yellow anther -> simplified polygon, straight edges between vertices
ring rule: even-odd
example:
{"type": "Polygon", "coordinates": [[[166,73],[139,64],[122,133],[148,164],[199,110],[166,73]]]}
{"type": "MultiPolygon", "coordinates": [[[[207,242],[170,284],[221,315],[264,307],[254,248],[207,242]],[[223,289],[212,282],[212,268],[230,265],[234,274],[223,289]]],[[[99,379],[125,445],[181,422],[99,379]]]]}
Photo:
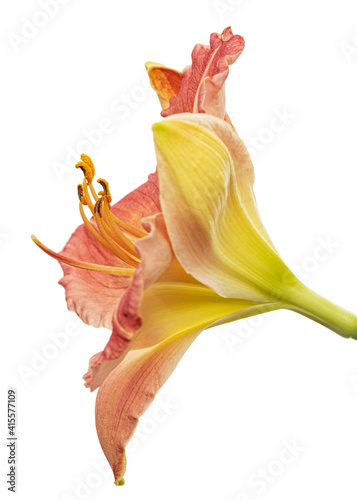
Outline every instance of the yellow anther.
{"type": "Polygon", "coordinates": [[[87,155],[83,153],[81,155],[81,160],[83,161],[90,166],[93,171],[93,177],[95,173],[94,165],[92,159],[87,155]]]}
{"type": "Polygon", "coordinates": [[[104,179],[101,178],[96,181],[101,184],[103,188],[103,191],[101,191],[97,194],[104,196],[104,194],[107,198],[108,203],[111,203],[112,199],[109,189],[109,187],[108,182],[104,179]]]}
{"type": "Polygon", "coordinates": [[[79,161],[75,166],[76,168],[80,168],[82,170],[85,177],[89,185],[92,181],[94,176],[91,168],[89,165],[82,161],[79,161]]]}
{"type": "Polygon", "coordinates": [[[94,209],[94,213],[98,213],[101,219],[102,217],[102,208],[101,204],[102,202],[102,198],[99,198],[95,204],[94,209]]]}
{"type": "Polygon", "coordinates": [[[78,196],[79,200],[83,205],[87,205],[86,197],[85,197],[83,188],[82,184],[78,184],[77,188],[78,192],[78,196]]]}
{"type": "Polygon", "coordinates": [[[81,168],[88,183],[90,185],[95,175],[95,171],[93,163],[90,157],[84,154],[81,154],[81,160],[83,161],[79,161],[75,166],[77,168],[81,168]]]}

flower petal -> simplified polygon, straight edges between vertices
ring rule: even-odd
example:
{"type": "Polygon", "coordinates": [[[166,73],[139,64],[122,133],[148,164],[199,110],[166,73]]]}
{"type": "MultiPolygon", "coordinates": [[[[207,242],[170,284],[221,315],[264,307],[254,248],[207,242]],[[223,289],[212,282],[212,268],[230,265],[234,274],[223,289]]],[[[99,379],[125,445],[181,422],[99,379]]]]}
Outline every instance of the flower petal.
{"type": "Polygon", "coordinates": [[[157,63],[147,62],[145,66],[149,77],[152,88],[156,91],[161,105],[163,109],[168,107],[170,98],[176,96],[179,92],[183,74],[180,72],[157,63]]]}
{"type": "Polygon", "coordinates": [[[227,148],[232,158],[236,178],[240,201],[244,208],[252,223],[256,228],[265,238],[272,248],[276,251],[274,246],[260,218],[253,188],[255,178],[254,167],[249,155],[247,148],[233,127],[228,125],[223,121],[207,114],[201,114],[199,115],[188,113],[175,115],[174,119],[180,121],[188,122],[203,126],[214,133],[224,144],[227,148]]]}
{"type": "Polygon", "coordinates": [[[162,116],[166,117],[170,115],[184,112],[203,113],[207,113],[219,117],[223,119],[225,115],[225,101],[224,84],[229,72],[228,66],[236,60],[243,50],[244,46],[244,39],[238,35],[233,35],[231,28],[227,27],[221,34],[215,33],[211,34],[210,41],[210,46],[197,44],[193,50],[192,55],[192,65],[185,68],[183,72],[183,76],[179,92],[177,96],[170,99],[170,106],[161,112],[162,116]]]}
{"type": "Polygon", "coordinates": [[[114,474],[116,484],[123,484],[122,480],[126,467],[125,447],[132,435],[138,422],[138,418],[143,414],[150,404],[158,391],[168,378],[187,349],[195,339],[199,332],[195,331],[183,337],[179,336],[170,339],[152,348],[131,351],[117,368],[108,376],[99,390],[96,401],[96,426],[100,443],[114,474]]]}
{"type": "Polygon", "coordinates": [[[280,305],[274,302],[261,302],[223,298],[188,274],[184,270],[175,257],[168,237],[162,213],[142,221],[143,225],[149,232],[148,236],[138,241],[137,248],[141,261],[130,287],[123,295],[113,316],[113,329],[112,334],[104,350],[91,358],[88,370],[84,376],[85,384],[92,391],[99,387],[109,374],[123,359],[129,350],[148,348],[157,345],[175,333],[185,334],[194,328],[202,330],[218,321],[231,321],[262,312],[275,309],[280,305]]]}
{"type": "Polygon", "coordinates": [[[96,421],[98,436],[104,452],[113,470],[117,485],[121,481],[126,468],[125,447],[133,434],[139,418],[149,406],[160,388],[168,378],[187,349],[201,331],[208,327],[282,307],[280,303],[261,304],[233,299],[224,299],[200,284],[194,285],[191,277],[192,284],[177,283],[170,286],[166,283],[155,283],[145,293],[140,313],[143,319],[143,325],[132,349],[115,369],[106,378],[99,390],[96,402],[96,421]]]}
{"type": "Polygon", "coordinates": [[[149,175],[148,180],[143,184],[127,195],[117,203],[113,205],[112,210],[113,214],[128,224],[139,230],[142,230],[142,219],[155,214],[161,211],[161,208],[159,194],[159,186],[157,172],[149,175]]]}
{"type": "Polygon", "coordinates": [[[104,351],[91,360],[90,368],[85,377],[87,385],[93,390],[100,385],[96,403],[96,421],[98,436],[104,452],[113,470],[116,484],[122,484],[126,466],[125,447],[133,434],[139,418],[150,404],[158,391],[170,375],[189,346],[201,331],[212,326],[276,309],[283,305],[279,302],[259,302],[230,298],[224,298],[202,284],[185,272],[173,254],[161,213],[144,222],[144,226],[150,231],[149,235],[138,242],[137,246],[142,259],[131,286],[122,297],[114,317],[114,328],[111,338],[104,351]]]}
{"type": "MultiPolygon", "coordinates": [[[[61,264],[65,276],[59,282],[65,289],[68,309],[76,312],[81,319],[86,323],[96,327],[102,326],[112,329],[112,316],[120,298],[131,282],[131,278],[93,272],[76,268],[65,264],[61,264]]],[[[142,229],[141,218],[160,212],[160,206],[157,173],[149,175],[149,180],[113,206],[111,211],[119,218],[136,229],[142,229]]],[[[83,223],[72,235],[61,253],[68,257],[87,262],[104,265],[120,267],[127,267],[127,265],[108,251],[94,238],[83,223]]]]}
{"type": "Polygon", "coordinates": [[[113,329],[112,334],[104,350],[91,358],[88,370],[84,377],[86,386],[94,390],[100,385],[114,367],[118,365],[129,349],[134,336],[142,324],[142,320],[139,311],[144,290],[162,274],[169,265],[173,258],[173,252],[167,234],[162,214],[158,213],[150,218],[143,219],[143,227],[149,231],[149,235],[138,241],[136,247],[141,259],[131,285],[123,294],[113,314],[113,329]]]}
{"type": "MultiPolygon", "coordinates": [[[[153,126],[158,163],[161,202],[168,231],[175,254],[184,269],[202,283],[216,291],[219,295],[258,301],[270,301],[277,294],[283,294],[280,285],[287,279],[295,279],[254,221],[259,219],[258,214],[254,219],[241,196],[242,188],[238,189],[232,157],[224,142],[215,134],[202,125],[201,115],[196,115],[196,123],[175,119],[165,120],[153,126]]],[[[250,181],[249,177],[244,171],[238,178],[239,185],[250,181]]],[[[222,120],[216,119],[220,123],[222,128],[230,126],[222,120]]]]}

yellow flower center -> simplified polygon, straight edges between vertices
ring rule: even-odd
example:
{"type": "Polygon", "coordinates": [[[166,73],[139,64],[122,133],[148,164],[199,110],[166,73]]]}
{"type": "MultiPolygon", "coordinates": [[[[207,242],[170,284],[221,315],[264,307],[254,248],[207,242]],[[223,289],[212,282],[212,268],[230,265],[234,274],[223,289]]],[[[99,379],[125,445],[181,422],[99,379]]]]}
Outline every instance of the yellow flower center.
{"type": "Polygon", "coordinates": [[[76,168],[80,168],[84,174],[83,183],[78,185],[79,208],[82,219],[88,229],[95,238],[111,253],[128,264],[136,268],[140,260],[137,254],[132,240],[128,236],[139,238],[145,236],[145,233],[136,229],[117,218],[111,211],[111,207],[110,203],[112,200],[108,183],[105,179],[98,179],[97,182],[102,186],[103,190],[96,193],[92,183],[95,173],[93,162],[87,155],[81,154],[81,161],[76,164],[76,168]],[[90,210],[96,223],[97,230],[93,225],[86,217],[83,206],[86,205],[90,210]]]}

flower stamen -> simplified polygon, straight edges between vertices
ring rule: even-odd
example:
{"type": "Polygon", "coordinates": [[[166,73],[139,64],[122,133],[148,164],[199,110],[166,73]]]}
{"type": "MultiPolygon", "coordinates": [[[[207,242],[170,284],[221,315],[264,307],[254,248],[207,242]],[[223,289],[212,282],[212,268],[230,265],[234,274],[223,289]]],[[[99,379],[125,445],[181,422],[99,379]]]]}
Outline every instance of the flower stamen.
{"type": "Polygon", "coordinates": [[[82,204],[80,204],[79,207],[81,216],[83,221],[87,228],[97,241],[103,246],[111,253],[113,253],[112,249],[93,226],[86,216],[84,212],[82,204]]]}
{"type": "Polygon", "coordinates": [[[78,184],[77,189],[78,193],[78,197],[81,204],[84,205],[88,205],[86,199],[85,194],[84,196],[83,186],[82,184],[78,184]]]}
{"type": "Polygon", "coordinates": [[[128,252],[118,243],[115,235],[111,229],[103,218],[102,209],[101,207],[103,198],[100,198],[96,203],[94,210],[94,216],[98,229],[100,233],[107,243],[112,249],[112,253],[130,265],[136,267],[140,261],[138,257],[128,252]]]}
{"type": "Polygon", "coordinates": [[[96,202],[94,208],[94,217],[95,215],[95,214],[99,214],[100,218],[102,218],[102,211],[101,206],[102,202],[102,198],[99,198],[96,202]]]}
{"type": "Polygon", "coordinates": [[[108,182],[104,179],[101,178],[96,181],[101,184],[103,188],[103,191],[101,191],[97,194],[107,197],[106,198],[109,204],[111,203],[112,199],[109,189],[109,187],[108,182]]]}
{"type": "Polygon", "coordinates": [[[93,197],[96,202],[99,198],[99,197],[96,192],[94,188],[92,183],[88,185],[88,186],[93,197]]]}
{"type": "Polygon", "coordinates": [[[40,242],[33,234],[31,238],[39,248],[52,257],[59,261],[72,266],[91,271],[93,271],[120,276],[126,276],[130,277],[134,275],[136,269],[130,268],[120,268],[112,266],[108,266],[88,263],[67,257],[51,250],[40,242]]]}
{"type": "Polygon", "coordinates": [[[80,168],[86,172],[85,178],[83,180],[83,184],[78,187],[78,193],[80,200],[80,212],[83,220],[86,226],[94,237],[109,251],[128,264],[136,267],[140,261],[137,255],[134,244],[130,239],[126,237],[116,224],[114,217],[111,213],[111,208],[110,203],[112,199],[109,189],[109,183],[104,179],[100,178],[97,182],[102,186],[103,190],[97,194],[92,183],[93,177],[90,175],[95,172],[93,163],[90,157],[81,154],[82,162],[77,162],[76,167],[80,168]],[[86,217],[82,205],[87,205],[91,211],[94,217],[97,226],[97,230],[86,217]],[[92,200],[91,194],[94,199],[94,204],[92,200]]]}
{"type": "Polygon", "coordinates": [[[120,268],[113,266],[104,266],[76,260],[55,252],[51,250],[41,243],[32,235],[33,241],[46,253],[52,257],[63,263],[84,269],[117,275],[132,276],[140,261],[135,249],[134,242],[138,238],[145,237],[148,233],[137,229],[117,218],[111,211],[111,204],[112,198],[110,192],[108,182],[104,179],[98,179],[98,183],[102,186],[103,190],[97,194],[92,183],[95,172],[93,162],[88,155],[82,154],[81,159],[75,166],[83,171],[84,177],[82,184],[78,184],[77,188],[77,192],[79,200],[79,212],[86,227],[91,234],[105,249],[131,268],[120,268]],[[94,218],[90,222],[85,213],[84,206],[88,206],[94,218]],[[130,237],[135,237],[133,242],[130,237]]]}
{"type": "Polygon", "coordinates": [[[78,162],[75,166],[76,168],[80,168],[82,170],[85,177],[89,185],[91,183],[95,175],[95,171],[93,163],[90,157],[82,153],[81,157],[81,161],[78,162]]]}
{"type": "Polygon", "coordinates": [[[115,239],[119,239],[120,243],[125,249],[127,251],[136,257],[137,255],[134,244],[130,239],[126,237],[116,224],[112,214],[110,210],[110,204],[105,196],[103,199],[102,205],[104,205],[104,219],[113,231],[115,239]]]}
{"type": "Polygon", "coordinates": [[[139,238],[141,238],[148,235],[148,232],[139,230],[128,224],[123,221],[116,216],[111,212],[111,215],[116,224],[122,229],[126,231],[128,233],[139,238]]]}
{"type": "MultiPolygon", "coordinates": [[[[88,184],[86,178],[84,178],[83,181],[83,185],[84,195],[88,206],[92,213],[93,215],[94,213],[94,205],[91,198],[90,194],[88,190],[88,184]]],[[[98,197],[93,188],[92,184],[90,184],[91,192],[95,202],[98,200],[98,197]],[[94,194],[93,192],[94,190],[94,194]]]]}

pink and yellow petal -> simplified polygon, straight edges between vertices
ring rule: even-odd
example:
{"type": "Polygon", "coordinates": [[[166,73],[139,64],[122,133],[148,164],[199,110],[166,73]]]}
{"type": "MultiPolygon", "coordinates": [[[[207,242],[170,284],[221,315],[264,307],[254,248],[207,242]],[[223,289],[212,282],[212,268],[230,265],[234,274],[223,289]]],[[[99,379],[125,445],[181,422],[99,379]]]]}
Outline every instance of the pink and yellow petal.
{"type": "Polygon", "coordinates": [[[104,452],[113,470],[116,484],[121,484],[126,465],[125,448],[134,432],[139,418],[151,403],[158,391],[168,378],[187,349],[201,331],[208,327],[279,308],[282,304],[276,303],[262,304],[234,299],[224,299],[199,283],[195,284],[190,278],[187,283],[155,283],[145,291],[142,305],[140,311],[143,321],[140,331],[133,343],[131,350],[121,362],[108,376],[99,389],[96,405],[96,421],[98,436],[104,452]]]}
{"type": "Polygon", "coordinates": [[[175,333],[185,334],[193,328],[203,329],[227,316],[231,320],[256,313],[256,308],[268,306],[268,310],[277,306],[271,303],[232,299],[225,299],[199,282],[184,270],[175,257],[167,233],[162,213],[144,221],[144,227],[150,231],[148,236],[140,240],[136,245],[141,258],[141,262],[136,272],[131,286],[123,295],[113,316],[113,332],[104,350],[91,358],[88,371],[84,377],[87,386],[94,390],[101,384],[112,370],[122,361],[129,350],[148,348],[160,343],[175,333]]]}
{"type": "Polygon", "coordinates": [[[138,240],[136,247],[141,259],[130,287],[124,292],[113,314],[112,322],[113,328],[111,336],[103,351],[90,358],[88,372],[84,375],[85,385],[93,390],[99,386],[114,367],[121,361],[128,351],[135,336],[142,324],[142,319],[139,312],[144,291],[148,287],[164,273],[174,257],[163,219],[163,214],[159,213],[143,220],[143,226],[149,232],[148,236],[138,240]]]}
{"type": "Polygon", "coordinates": [[[110,374],[99,389],[96,401],[96,426],[100,443],[114,474],[116,485],[123,484],[123,477],[126,467],[125,447],[133,434],[139,418],[149,406],[160,388],[168,378],[187,349],[195,339],[199,332],[195,331],[183,337],[179,336],[171,338],[152,348],[131,351],[119,365],[110,374]]]}
{"type": "MultiPolygon", "coordinates": [[[[118,300],[131,283],[131,277],[116,276],[80,269],[61,263],[64,276],[59,282],[65,289],[68,308],[77,313],[84,322],[96,327],[103,326],[112,329],[112,316],[118,304],[118,300]]],[[[127,224],[144,235],[141,219],[154,214],[160,212],[160,205],[157,173],[149,175],[149,180],[113,206],[111,212],[123,222],[124,226],[127,224]]],[[[73,234],[61,252],[64,256],[89,263],[124,268],[129,266],[106,249],[90,232],[83,223],[73,234]]],[[[138,237],[125,233],[135,241],[138,237]]],[[[95,226],[92,218],[91,222],[94,228],[95,226]]]]}
{"type": "Polygon", "coordinates": [[[254,167],[249,155],[247,148],[233,127],[228,125],[223,121],[207,114],[202,114],[198,117],[197,115],[188,113],[175,115],[174,119],[182,122],[197,124],[203,126],[216,135],[224,144],[230,153],[233,163],[236,179],[237,188],[240,202],[251,222],[275,251],[275,248],[260,218],[253,188],[255,178],[254,167]]]}
{"type": "Polygon", "coordinates": [[[153,128],[157,155],[160,184],[161,202],[170,239],[176,256],[185,270],[199,281],[223,296],[268,302],[272,300],[271,289],[280,294],[279,286],[282,282],[281,277],[293,278],[293,276],[262,233],[252,222],[251,216],[240,199],[232,156],[223,142],[215,133],[200,124],[200,115],[197,115],[197,123],[188,122],[172,119],[155,124],[153,128]]]}

